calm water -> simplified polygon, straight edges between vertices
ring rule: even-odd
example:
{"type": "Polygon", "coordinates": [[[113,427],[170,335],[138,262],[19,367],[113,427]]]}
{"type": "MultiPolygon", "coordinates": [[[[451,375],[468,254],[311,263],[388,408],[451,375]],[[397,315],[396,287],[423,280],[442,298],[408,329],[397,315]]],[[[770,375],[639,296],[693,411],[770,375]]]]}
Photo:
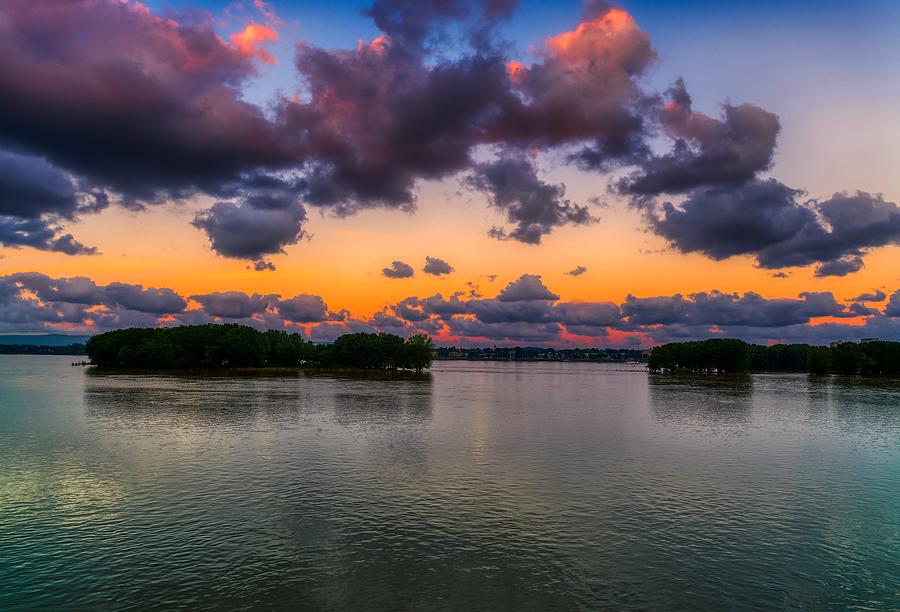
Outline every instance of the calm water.
{"type": "Polygon", "coordinates": [[[101,374],[68,366],[72,358],[0,356],[0,609],[225,607],[345,610],[814,609],[900,609],[900,382],[817,380],[801,375],[764,375],[745,380],[675,380],[650,377],[640,367],[587,364],[507,364],[439,362],[430,377],[397,379],[317,376],[224,378],[101,374]]]}

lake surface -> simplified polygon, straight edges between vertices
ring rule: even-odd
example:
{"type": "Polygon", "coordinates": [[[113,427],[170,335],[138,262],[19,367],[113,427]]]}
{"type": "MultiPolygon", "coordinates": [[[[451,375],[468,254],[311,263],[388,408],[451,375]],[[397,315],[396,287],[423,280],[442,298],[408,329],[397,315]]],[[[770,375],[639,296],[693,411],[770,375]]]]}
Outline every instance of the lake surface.
{"type": "Polygon", "coordinates": [[[69,608],[132,609],[253,607],[333,610],[858,609],[900,609],[900,381],[813,379],[803,375],[760,375],[745,379],[675,379],[650,376],[639,365],[437,362],[432,374],[421,378],[368,376],[222,377],[110,374],[70,366],[71,357],[0,356],[0,610],[69,608]]]}

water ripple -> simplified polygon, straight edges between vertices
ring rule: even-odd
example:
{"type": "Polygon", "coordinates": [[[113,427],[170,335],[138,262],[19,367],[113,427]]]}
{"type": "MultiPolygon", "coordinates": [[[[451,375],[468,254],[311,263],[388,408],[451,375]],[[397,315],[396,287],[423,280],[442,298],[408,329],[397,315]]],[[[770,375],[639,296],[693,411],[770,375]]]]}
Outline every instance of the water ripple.
{"type": "Polygon", "coordinates": [[[341,610],[849,609],[899,609],[900,599],[900,386],[889,381],[820,379],[796,375],[769,375],[743,379],[677,379],[649,376],[638,367],[589,364],[438,363],[431,377],[409,379],[371,376],[218,377],[104,375],[69,367],[66,359],[1,357],[0,367],[0,609],[143,609],[283,608],[341,610]]]}

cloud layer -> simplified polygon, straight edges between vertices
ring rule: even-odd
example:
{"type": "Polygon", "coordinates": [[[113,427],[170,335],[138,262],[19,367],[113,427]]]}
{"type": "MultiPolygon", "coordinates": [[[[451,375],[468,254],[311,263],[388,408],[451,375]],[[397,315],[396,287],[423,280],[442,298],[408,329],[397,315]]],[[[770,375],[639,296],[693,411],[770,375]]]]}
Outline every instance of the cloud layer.
{"type": "Polygon", "coordinates": [[[900,206],[884,200],[881,196],[860,192],[853,194],[838,193],[826,200],[800,201],[801,193],[773,179],[751,181],[738,186],[718,187],[691,191],[680,205],[667,201],[658,207],[649,209],[646,214],[649,227],[680,252],[698,252],[717,260],[739,255],[753,255],[760,267],[773,269],[818,264],[816,276],[843,276],[863,268],[862,256],[871,248],[900,243],[900,206]]]}
{"type": "Polygon", "coordinates": [[[219,255],[251,261],[257,271],[275,267],[268,259],[304,238],[309,205],[341,216],[374,206],[413,211],[419,182],[459,177],[503,217],[504,225],[488,230],[492,236],[536,245],[560,227],[596,222],[588,207],[566,199],[566,186],[542,180],[537,160],[552,158],[592,173],[620,172],[613,190],[643,211],[647,226],[679,252],[698,252],[714,259],[748,255],[767,268],[815,265],[817,276],[848,275],[862,268],[869,250],[900,243],[900,207],[876,194],[854,191],[803,201],[801,190],[762,176],[771,169],[781,125],[778,116],[754,104],[723,104],[718,117],[698,111],[681,79],[664,92],[649,91],[644,78],[658,57],[651,40],[626,11],[592,1],[580,22],[532,47],[527,57],[512,57],[498,28],[516,9],[516,0],[376,0],[366,11],[382,34],[348,49],[326,49],[298,40],[292,65],[302,86],[295,96],[279,95],[263,108],[244,99],[260,65],[277,61],[266,46],[279,38],[280,21],[265,3],[258,3],[262,24],[252,20],[234,32],[220,33],[213,15],[195,10],[163,16],[132,0],[7,0],[0,7],[0,167],[6,181],[0,188],[0,244],[77,254],[95,252],[66,232],[65,225],[114,203],[135,209],[204,194],[214,201],[192,220],[219,255]]]}
{"type": "Polygon", "coordinates": [[[168,288],[146,288],[140,285],[116,282],[101,286],[87,277],[53,278],[37,273],[19,273],[0,277],[0,331],[30,332],[43,331],[90,333],[131,326],[161,326],[215,322],[237,322],[263,329],[291,329],[321,342],[355,331],[381,331],[402,335],[426,333],[442,344],[540,344],[554,346],[647,346],[685,338],[736,337],[760,343],[779,341],[823,343],[839,340],[877,337],[900,340],[900,291],[862,296],[843,304],[829,292],[805,292],[794,298],[769,299],[755,293],[733,294],[713,291],[682,295],[639,297],[629,295],[622,303],[566,301],[547,287],[539,276],[525,274],[510,282],[491,299],[459,292],[449,296],[407,297],[366,318],[354,318],[345,310],[332,310],[321,296],[306,293],[288,297],[225,291],[183,296],[168,288]],[[883,301],[883,308],[872,306],[883,301]]]}

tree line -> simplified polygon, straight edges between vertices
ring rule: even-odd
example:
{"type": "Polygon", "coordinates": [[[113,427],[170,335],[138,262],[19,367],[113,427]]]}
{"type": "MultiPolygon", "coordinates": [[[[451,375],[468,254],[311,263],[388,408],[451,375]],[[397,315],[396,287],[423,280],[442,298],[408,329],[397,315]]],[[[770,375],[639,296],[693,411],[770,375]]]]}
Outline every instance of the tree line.
{"type": "Polygon", "coordinates": [[[332,344],[315,344],[306,340],[299,334],[276,330],[261,332],[249,327],[236,324],[206,324],[165,328],[129,328],[95,335],[86,342],[85,350],[93,364],[106,367],[154,369],[297,367],[344,368],[377,370],[394,369],[408,369],[420,372],[431,366],[434,349],[432,341],[428,336],[418,335],[405,339],[392,334],[356,333],[340,336],[332,344]]]}
{"type": "Polygon", "coordinates": [[[440,347],[436,349],[436,359],[441,360],[505,361],[536,361],[623,362],[629,360],[641,360],[644,352],[634,349],[586,348],[559,349],[543,347],[497,347],[487,348],[483,347],[463,348],[455,347],[440,347]]]}
{"type": "Polygon", "coordinates": [[[0,354],[33,355],[85,355],[85,345],[80,343],[73,343],[68,345],[44,345],[22,344],[0,344],[0,354]]]}
{"type": "Polygon", "coordinates": [[[817,346],[805,344],[782,344],[767,346],[751,344],[735,339],[712,339],[701,341],[670,343],[653,348],[647,361],[650,371],[660,373],[724,373],[728,374],[769,371],[774,372],[809,372],[814,374],[869,375],[900,375],[900,342],[894,342],[873,340],[859,343],[845,342],[836,343],[830,346],[817,346]]]}

